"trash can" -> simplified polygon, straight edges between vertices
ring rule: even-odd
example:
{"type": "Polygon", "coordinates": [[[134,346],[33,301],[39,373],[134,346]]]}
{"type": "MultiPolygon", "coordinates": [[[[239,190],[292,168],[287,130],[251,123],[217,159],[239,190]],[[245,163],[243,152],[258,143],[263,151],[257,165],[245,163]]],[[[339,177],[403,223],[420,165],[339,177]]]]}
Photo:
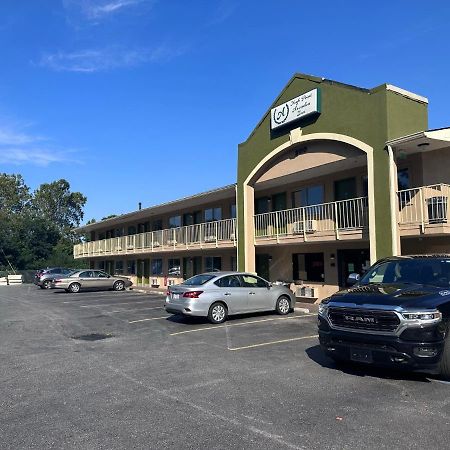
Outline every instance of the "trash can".
{"type": "Polygon", "coordinates": [[[447,223],[447,210],[448,198],[445,196],[436,196],[427,199],[428,217],[430,224],[447,223]]]}

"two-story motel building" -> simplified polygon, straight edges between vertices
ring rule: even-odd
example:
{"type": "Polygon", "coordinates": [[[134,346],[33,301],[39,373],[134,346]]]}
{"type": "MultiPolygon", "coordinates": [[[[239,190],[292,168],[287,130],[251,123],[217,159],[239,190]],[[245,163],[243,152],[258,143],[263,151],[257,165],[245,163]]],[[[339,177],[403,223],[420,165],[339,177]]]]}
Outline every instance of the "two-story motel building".
{"type": "Polygon", "coordinates": [[[78,230],[90,235],[90,241],[73,247],[75,258],[87,258],[91,267],[131,276],[136,284],[162,287],[204,271],[237,269],[255,272],[271,281],[288,280],[298,296],[319,300],[343,286],[349,273],[362,271],[379,258],[391,255],[450,251],[450,223],[448,219],[448,201],[450,193],[450,129],[427,130],[427,99],[389,84],[367,89],[302,74],[295,74],[246,140],[239,146],[236,184],[83,226],[78,230]]]}

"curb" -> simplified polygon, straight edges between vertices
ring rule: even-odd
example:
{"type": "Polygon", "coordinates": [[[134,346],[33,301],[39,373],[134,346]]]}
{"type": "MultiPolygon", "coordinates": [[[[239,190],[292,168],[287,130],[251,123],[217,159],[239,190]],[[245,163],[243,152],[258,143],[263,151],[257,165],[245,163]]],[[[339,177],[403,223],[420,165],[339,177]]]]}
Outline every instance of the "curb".
{"type": "Polygon", "coordinates": [[[151,294],[155,294],[163,296],[167,295],[163,292],[154,290],[140,289],[132,288],[134,289],[130,289],[135,292],[151,294]]]}
{"type": "Polygon", "coordinates": [[[310,313],[311,311],[307,308],[296,307],[295,306],[294,311],[306,313],[310,313]]]}

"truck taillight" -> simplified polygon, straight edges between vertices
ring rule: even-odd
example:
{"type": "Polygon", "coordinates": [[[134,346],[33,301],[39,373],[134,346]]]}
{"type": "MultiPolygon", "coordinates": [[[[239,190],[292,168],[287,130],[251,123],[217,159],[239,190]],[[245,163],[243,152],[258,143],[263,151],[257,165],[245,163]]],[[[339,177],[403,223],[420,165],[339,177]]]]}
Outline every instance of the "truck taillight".
{"type": "Polygon", "coordinates": [[[188,298],[197,298],[204,292],[202,291],[188,291],[190,292],[185,292],[183,295],[183,297],[188,298]]]}

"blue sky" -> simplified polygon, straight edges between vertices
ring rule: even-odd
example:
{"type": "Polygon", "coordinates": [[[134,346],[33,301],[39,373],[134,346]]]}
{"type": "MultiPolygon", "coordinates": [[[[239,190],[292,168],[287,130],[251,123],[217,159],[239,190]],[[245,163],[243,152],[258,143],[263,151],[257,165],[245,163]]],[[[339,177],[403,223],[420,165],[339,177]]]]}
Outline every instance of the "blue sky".
{"type": "Polygon", "coordinates": [[[450,126],[450,44],[450,4],[447,0],[335,1],[310,2],[298,0],[273,1],[203,0],[1,0],[0,5],[0,172],[21,173],[33,190],[42,183],[64,178],[88,197],[84,220],[135,210],[139,201],[145,207],[233,183],[236,177],[237,144],[245,140],[276,96],[295,72],[302,72],[369,88],[387,82],[429,97],[429,128],[450,126]]]}

